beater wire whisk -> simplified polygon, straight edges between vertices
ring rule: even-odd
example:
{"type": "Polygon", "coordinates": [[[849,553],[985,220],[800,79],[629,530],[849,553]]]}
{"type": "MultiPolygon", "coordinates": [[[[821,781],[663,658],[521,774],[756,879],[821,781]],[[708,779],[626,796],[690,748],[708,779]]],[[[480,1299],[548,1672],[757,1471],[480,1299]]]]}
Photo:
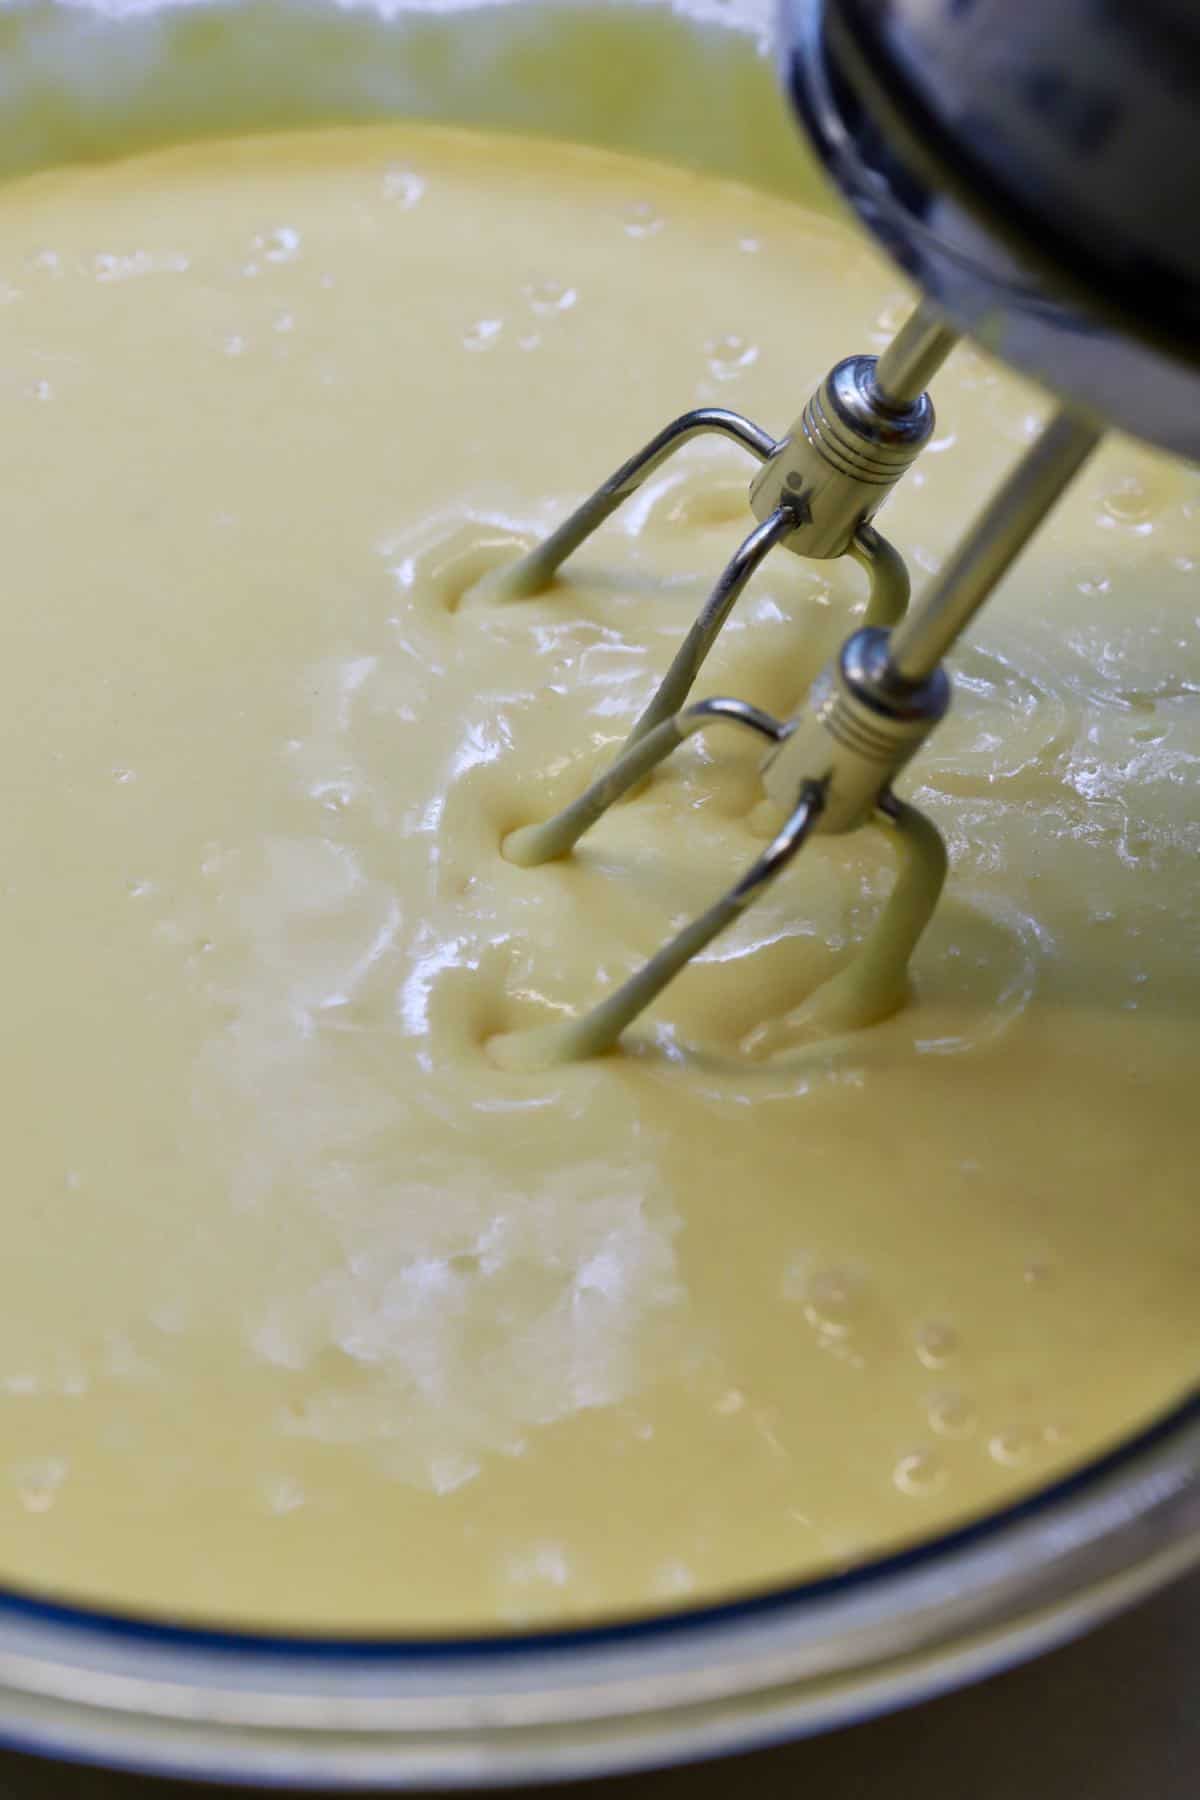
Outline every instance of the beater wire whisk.
{"type": "MultiPolygon", "coordinates": [[[[688,738],[715,723],[731,724],[768,740],[762,783],[779,823],[775,836],[736,884],[667,943],[609,997],[578,1018],[494,1040],[494,1055],[513,1067],[568,1061],[606,1052],[676,974],[770,886],[814,833],[844,834],[869,824],[883,831],[899,855],[898,879],[873,931],[848,964],[814,991],[790,1023],[827,1032],[853,1029],[885,1018],[904,999],[909,959],[939,899],[947,868],[946,848],[932,820],[893,793],[892,782],[947,711],[951,689],[941,661],[1095,446],[1101,431],[1067,408],[1056,413],[971,527],[915,609],[909,610],[909,577],[902,557],[869,521],[933,433],[934,413],[925,387],[957,340],[924,301],[880,357],[854,356],[834,366],[790,431],[778,441],[740,414],[700,408],[672,422],[519,562],[489,578],[490,591],[512,599],[542,591],[568,556],[683,444],[703,433],[719,433],[744,447],[761,464],[750,485],[748,504],[758,523],[730,559],[613,765],[553,819],[511,832],[503,848],[508,859],[526,868],[566,855],[600,817],[688,738]],[[741,699],[716,697],[685,705],[700,669],[751,576],[777,546],[820,561],[850,554],[870,578],[865,619],[816,681],[803,714],[784,723],[741,699]]],[[[772,1035],[764,1026],[752,1036],[761,1050],[772,1035]]]]}

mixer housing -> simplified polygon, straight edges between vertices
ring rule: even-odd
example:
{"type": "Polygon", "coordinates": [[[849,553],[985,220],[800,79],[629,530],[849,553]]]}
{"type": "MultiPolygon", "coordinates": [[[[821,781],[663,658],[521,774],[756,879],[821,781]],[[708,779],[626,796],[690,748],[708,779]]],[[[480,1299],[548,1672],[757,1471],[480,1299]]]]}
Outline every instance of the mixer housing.
{"type": "Polygon", "coordinates": [[[779,51],[792,103],[827,172],[868,229],[948,319],[990,351],[1097,417],[1180,455],[1200,456],[1200,162],[1195,153],[1196,120],[1200,117],[1200,10],[1189,0],[913,0],[780,0],[779,51]]]}

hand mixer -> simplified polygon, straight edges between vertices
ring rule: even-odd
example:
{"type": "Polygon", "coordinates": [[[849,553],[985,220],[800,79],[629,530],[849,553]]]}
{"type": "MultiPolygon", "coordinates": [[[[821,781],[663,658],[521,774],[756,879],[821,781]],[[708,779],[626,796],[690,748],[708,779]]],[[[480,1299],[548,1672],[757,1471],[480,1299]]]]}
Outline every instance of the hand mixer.
{"type": "Polygon", "coordinates": [[[825,167],[861,219],[924,293],[914,313],[881,356],[851,355],[828,373],[782,440],[737,414],[707,407],[679,417],[619,469],[548,538],[494,580],[510,595],[539,592],[567,557],[682,445],[704,432],[727,436],[759,463],[747,496],[754,527],[730,560],[614,765],[554,819],[513,832],[504,845],[510,860],[529,866],[566,854],[602,813],[691,735],[719,723],[755,733],[768,744],[762,782],[779,820],[777,833],[741,879],[605,1000],[581,1017],[502,1041],[506,1061],[574,1059],[604,1052],[680,970],[774,881],[812,835],[882,827],[900,851],[900,875],[877,926],[851,963],[809,998],[806,1020],[825,1031],[870,1024],[899,1003],[908,959],[937,902],[947,862],[933,822],[893,793],[893,781],[946,713],[951,692],[943,660],[1112,423],[1182,455],[1200,454],[1200,166],[1193,146],[1200,113],[1200,12],[1184,0],[784,0],[778,16],[782,61],[794,107],[825,167]],[[935,418],[926,387],[963,333],[1057,391],[1062,403],[911,610],[905,564],[871,520],[930,438],[935,418]],[[686,702],[705,659],[752,573],[777,548],[815,560],[854,556],[871,582],[865,619],[814,685],[802,715],[782,722],[736,697],[686,702]]]}

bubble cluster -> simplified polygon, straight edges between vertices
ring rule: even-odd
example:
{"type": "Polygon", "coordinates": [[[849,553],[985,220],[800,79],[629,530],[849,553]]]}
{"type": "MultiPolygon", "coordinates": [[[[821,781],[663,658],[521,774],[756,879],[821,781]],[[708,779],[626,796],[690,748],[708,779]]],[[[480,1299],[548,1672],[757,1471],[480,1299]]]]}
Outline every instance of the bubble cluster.
{"type": "Polygon", "coordinates": [[[687,1594],[693,1591],[696,1585],[696,1578],[692,1569],[683,1561],[671,1560],[661,1564],[655,1569],[651,1578],[651,1588],[655,1594],[665,1598],[687,1594]]]}
{"type": "Polygon", "coordinates": [[[54,1506],[68,1473],[68,1464],[65,1458],[51,1456],[18,1463],[9,1473],[21,1505],[26,1512],[33,1514],[47,1513],[54,1506]]]}
{"type": "Polygon", "coordinates": [[[282,1517],[297,1512],[306,1504],[307,1496],[302,1483],[294,1477],[286,1475],[269,1478],[263,1485],[263,1500],[268,1511],[273,1515],[282,1517]]]}
{"type": "Polygon", "coordinates": [[[570,1574],[571,1561],[565,1546],[552,1542],[543,1542],[511,1555],[507,1561],[506,1575],[516,1585],[549,1585],[555,1587],[565,1587],[570,1574]]]}
{"type": "Polygon", "coordinates": [[[930,1428],[940,1436],[951,1438],[965,1438],[973,1433],[976,1423],[975,1411],[968,1397],[956,1390],[949,1390],[931,1395],[927,1404],[927,1418],[930,1428]]]}
{"type": "Polygon", "coordinates": [[[385,199],[403,211],[411,210],[424,195],[426,186],[424,178],[412,169],[397,166],[386,169],[382,182],[382,189],[385,199]]]}
{"type": "Polygon", "coordinates": [[[626,208],[623,218],[623,228],[627,235],[636,239],[643,239],[655,236],[661,232],[665,224],[665,219],[648,200],[641,200],[631,204],[626,208]]]}
{"type": "Polygon", "coordinates": [[[733,380],[756,363],[759,356],[759,349],[757,345],[736,333],[726,333],[711,338],[704,344],[707,367],[716,380],[724,382],[733,380]]]}
{"type": "Polygon", "coordinates": [[[952,1362],[959,1349],[959,1338],[954,1328],[943,1321],[929,1321],[920,1326],[915,1335],[914,1346],[918,1359],[928,1369],[939,1369],[952,1362]]]}
{"type": "Polygon", "coordinates": [[[858,1272],[842,1267],[830,1267],[812,1272],[803,1281],[799,1290],[804,1318],[820,1336],[841,1339],[848,1336],[862,1316],[865,1298],[865,1284],[858,1272]]]}
{"type": "Polygon", "coordinates": [[[993,1461],[1005,1467],[1018,1468],[1027,1464],[1033,1455],[1034,1441],[1032,1434],[1024,1428],[1011,1427],[993,1434],[988,1441],[988,1453],[993,1461]]]}
{"type": "Polygon", "coordinates": [[[523,296],[532,311],[539,316],[550,316],[567,312],[576,305],[578,298],[577,290],[573,287],[554,280],[544,280],[536,283],[527,284],[522,290],[523,296]]]}
{"type": "Polygon", "coordinates": [[[948,1474],[946,1467],[932,1451],[922,1449],[907,1454],[899,1459],[893,1471],[893,1483],[900,1492],[914,1498],[929,1498],[940,1492],[946,1485],[948,1474]]]}
{"type": "Polygon", "coordinates": [[[1131,473],[1122,477],[1102,498],[1100,520],[1102,524],[1115,524],[1134,527],[1145,527],[1158,509],[1158,498],[1142,477],[1131,473]]]}
{"type": "Polygon", "coordinates": [[[267,261],[274,264],[288,263],[296,260],[300,253],[301,233],[292,226],[282,225],[254,237],[252,246],[254,250],[261,252],[267,261]]]}
{"type": "Polygon", "coordinates": [[[487,350],[495,346],[501,335],[503,328],[503,320],[496,318],[486,318],[477,321],[468,328],[463,337],[463,345],[468,351],[479,352],[487,350]]]}

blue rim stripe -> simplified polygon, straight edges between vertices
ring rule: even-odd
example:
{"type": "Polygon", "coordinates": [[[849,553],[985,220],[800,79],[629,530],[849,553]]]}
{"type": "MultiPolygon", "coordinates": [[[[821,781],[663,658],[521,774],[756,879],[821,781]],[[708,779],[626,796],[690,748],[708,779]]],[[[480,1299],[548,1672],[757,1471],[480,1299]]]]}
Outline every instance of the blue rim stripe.
{"type": "Polygon", "coordinates": [[[380,1663],[489,1657],[498,1660],[529,1653],[661,1639],[711,1626],[768,1617],[798,1606],[808,1606],[926,1566],[942,1557],[982,1543],[1013,1524],[1029,1520],[1110,1475],[1200,1419],[1199,1388],[1148,1427],[1090,1463],[1007,1508],[989,1514],[951,1532],[841,1572],[723,1602],[603,1624],[521,1634],[394,1638],[261,1633],[214,1629],[42,1600],[16,1590],[0,1588],[0,1627],[7,1618],[73,1627],[91,1635],[164,1648],[265,1653],[307,1664],[364,1660],[380,1663]]]}

